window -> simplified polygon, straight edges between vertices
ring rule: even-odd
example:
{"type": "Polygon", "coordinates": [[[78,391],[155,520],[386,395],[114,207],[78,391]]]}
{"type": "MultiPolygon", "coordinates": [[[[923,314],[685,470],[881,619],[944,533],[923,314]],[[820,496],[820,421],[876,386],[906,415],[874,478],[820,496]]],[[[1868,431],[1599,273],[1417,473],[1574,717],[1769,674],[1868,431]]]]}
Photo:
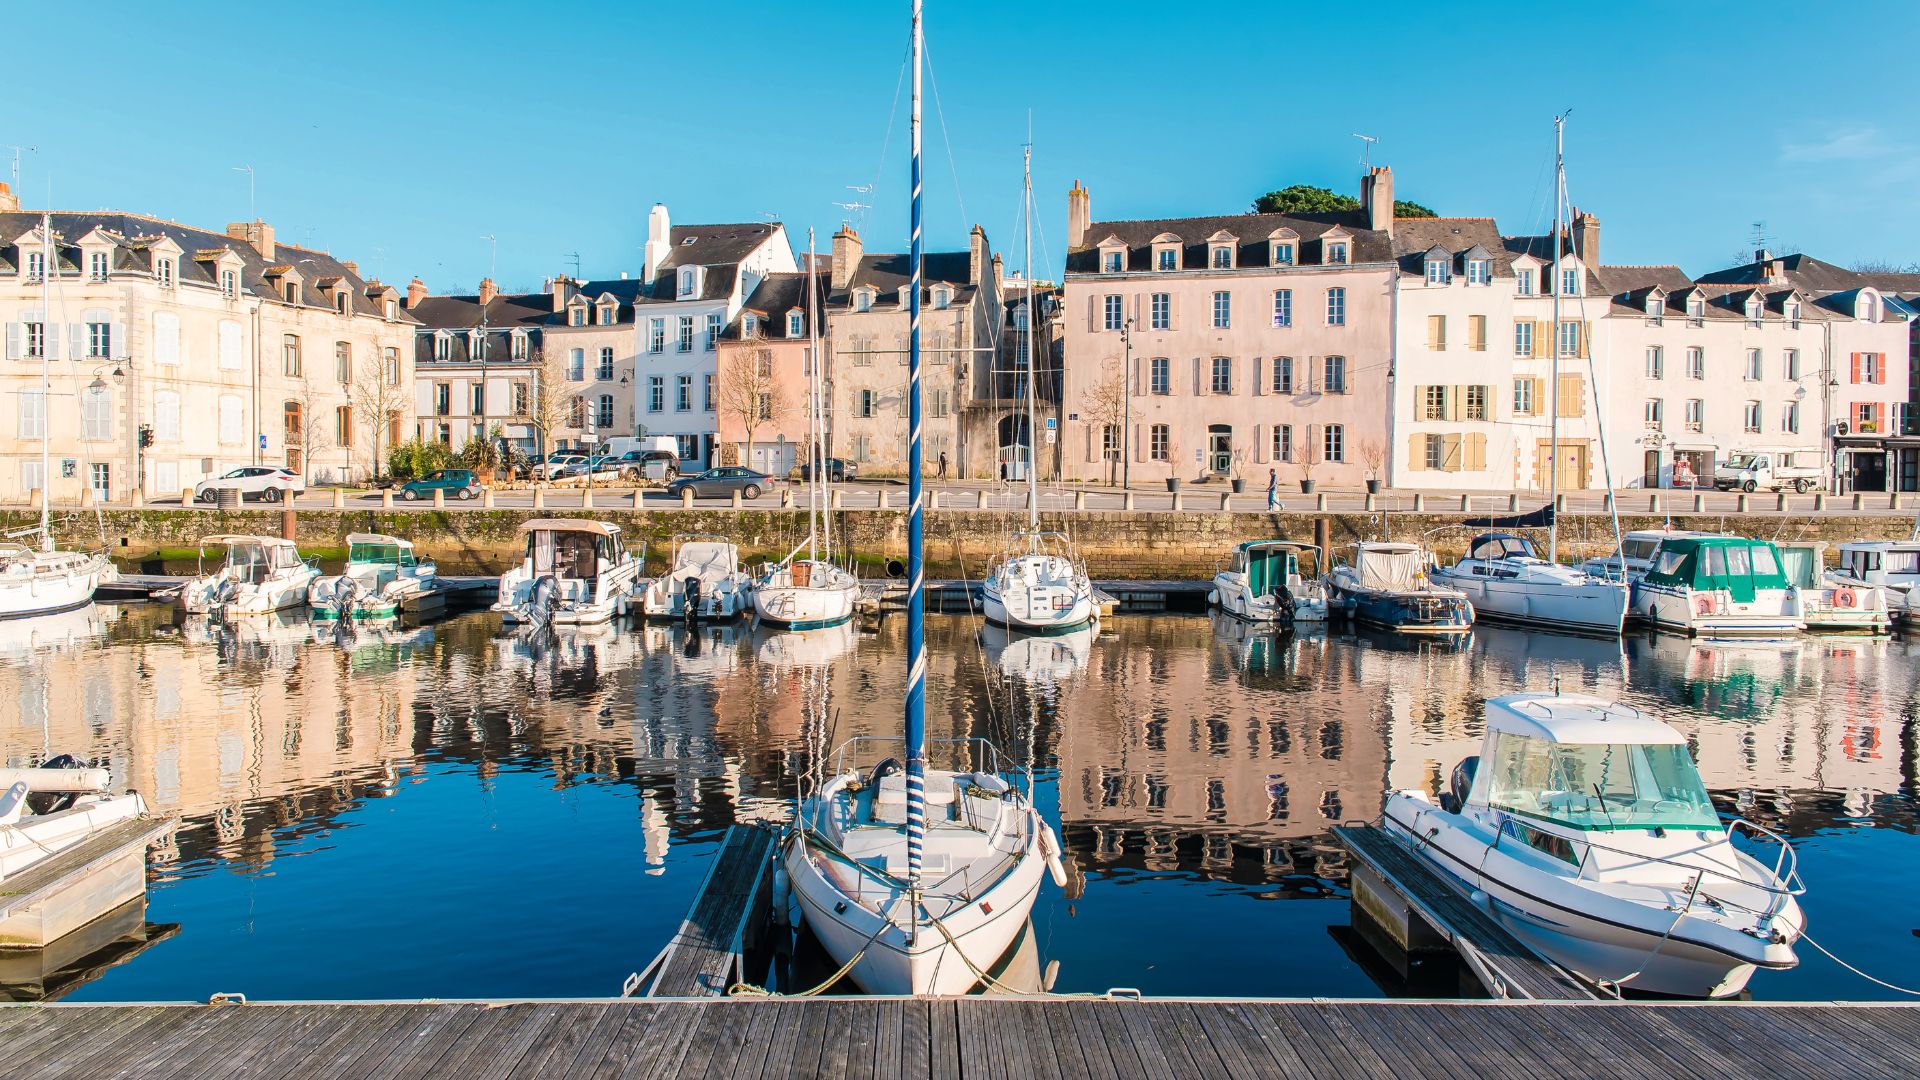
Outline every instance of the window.
{"type": "Polygon", "coordinates": [[[1761,429],[1761,403],[1757,401],[1747,401],[1743,415],[1744,429],[1747,433],[1759,433],[1761,429]]]}
{"type": "Polygon", "coordinates": [[[284,334],[282,348],[283,364],[283,374],[289,377],[300,378],[302,370],[300,340],[298,336],[293,334],[284,334]]]}
{"type": "Polygon", "coordinates": [[[1470,421],[1486,421],[1490,419],[1488,402],[1489,388],[1483,385],[1467,385],[1465,389],[1463,419],[1470,421]]]}
{"type": "Polygon", "coordinates": [[[867,388],[862,388],[856,392],[855,407],[855,416],[862,418],[872,418],[875,414],[875,408],[876,396],[874,390],[867,388]]]}
{"type": "Polygon", "coordinates": [[[238,395],[221,395],[218,401],[218,435],[220,443],[229,445],[244,444],[242,400],[238,395]]]}
{"type": "Polygon", "coordinates": [[[1746,354],[1745,379],[1749,381],[1758,381],[1763,378],[1762,363],[1762,351],[1758,349],[1747,349],[1746,354]]]}
{"type": "Polygon", "coordinates": [[[1291,326],[1291,290],[1281,289],[1273,292],[1272,311],[1272,325],[1276,328],[1287,328],[1291,326]]]}
{"type": "Polygon", "coordinates": [[[1450,260],[1436,257],[1429,257],[1425,262],[1425,269],[1426,283],[1430,285],[1445,285],[1450,284],[1452,277],[1450,260]]]}
{"type": "Polygon", "coordinates": [[[1214,245],[1211,250],[1211,266],[1216,269],[1227,269],[1234,267],[1234,252],[1232,247],[1228,245],[1214,245]]]}
{"type": "Polygon", "coordinates": [[[46,359],[48,354],[47,343],[47,324],[42,321],[25,322],[25,356],[29,359],[46,359]]]}
{"type": "Polygon", "coordinates": [[[335,374],[337,382],[343,385],[349,385],[352,381],[352,369],[351,344],[346,341],[337,341],[335,347],[336,370],[335,374]]]}
{"type": "Polygon", "coordinates": [[[664,411],[665,405],[665,376],[650,376],[648,380],[648,399],[647,410],[652,413],[658,413],[664,411]]]}
{"type": "Polygon", "coordinates": [[[1151,460],[1158,461],[1168,461],[1170,457],[1170,427],[1165,424],[1155,424],[1150,427],[1149,440],[1149,455],[1151,460]]]}
{"type": "Polygon", "coordinates": [[[1122,297],[1117,294],[1107,294],[1103,300],[1103,329],[1109,331],[1116,331],[1121,329],[1123,325],[1123,310],[1122,297]]]}
{"type": "Polygon", "coordinates": [[[95,282],[103,282],[109,279],[109,257],[107,252],[96,251],[88,253],[88,280],[95,282]]]}
{"type": "Polygon", "coordinates": [[[1706,378],[1704,358],[1704,350],[1699,347],[1689,347],[1687,351],[1687,377],[1696,380],[1702,380],[1706,378]]]}
{"type": "Polygon", "coordinates": [[[167,390],[156,391],[154,398],[154,441],[159,442],[178,442],[181,436],[181,399],[178,392],[167,390]]]}
{"type": "Polygon", "coordinates": [[[172,259],[163,258],[156,261],[156,282],[162,288],[172,288],[175,282],[175,265],[172,259]]]}
{"type": "Polygon", "coordinates": [[[1447,419],[1447,400],[1448,387],[1440,385],[1429,385],[1422,389],[1420,419],[1430,421],[1442,421],[1447,419]]]}
{"type": "Polygon", "coordinates": [[[762,349],[755,352],[755,370],[757,378],[763,380],[772,379],[774,372],[774,368],[771,350],[762,349]]]}
{"type": "Polygon", "coordinates": [[[1784,368],[1783,373],[1785,378],[1790,381],[1798,381],[1801,377],[1801,368],[1800,353],[1798,349],[1787,349],[1784,353],[1784,368]]]}
{"type": "Polygon", "coordinates": [[[717,342],[723,328],[722,314],[717,313],[710,313],[706,316],[705,325],[705,332],[703,338],[703,350],[712,351],[716,348],[717,342]]]}
{"type": "Polygon", "coordinates": [[[1342,265],[1348,263],[1348,244],[1343,241],[1329,241],[1326,245],[1326,264],[1342,265]]]}
{"type": "Polygon", "coordinates": [[[649,338],[648,351],[652,353],[661,353],[665,351],[666,321],[662,318],[654,318],[649,320],[649,338]]]}
{"type": "Polygon", "coordinates": [[[1687,431],[1697,433],[1703,431],[1704,425],[1704,401],[1700,399],[1688,399],[1685,404],[1685,426],[1687,431]]]}
{"type": "Polygon", "coordinates": [[[1231,300],[1230,293],[1226,291],[1215,291],[1212,295],[1212,327],[1223,329],[1230,328],[1231,318],[1231,300]]]}
{"type": "Polygon", "coordinates": [[[1647,296],[1644,305],[1644,310],[1647,321],[1653,325],[1661,325],[1663,321],[1664,306],[1662,297],[1657,294],[1647,296]]]}
{"type": "MultiPolygon", "coordinates": [[[[587,402],[583,396],[575,395],[568,400],[568,410],[566,426],[574,428],[584,428],[587,423],[587,402]]],[[[443,423],[440,427],[440,439],[443,443],[450,442],[450,428],[443,423]]]]}
{"type": "Polygon", "coordinates": [[[1427,346],[1429,350],[1440,351],[1446,349],[1446,316],[1442,314],[1434,314],[1427,317],[1427,346]]]}
{"type": "Polygon", "coordinates": [[[1466,263],[1468,285],[1490,285],[1490,264],[1489,260],[1475,259],[1466,263]]]}
{"type": "Polygon", "coordinates": [[[1745,316],[1749,325],[1757,327],[1761,325],[1762,321],[1763,308],[1758,298],[1750,297],[1745,304],[1745,316]]]}
{"type": "Polygon", "coordinates": [[[340,314],[349,314],[350,293],[343,287],[335,289],[335,311],[340,314]]]}
{"type": "Polygon", "coordinates": [[[436,362],[444,362],[450,360],[452,335],[444,331],[434,333],[433,340],[433,357],[436,362]]]}
{"type": "MultiPolygon", "coordinates": [[[[36,457],[21,461],[21,476],[20,491],[27,492],[45,489],[45,479],[41,461],[36,457]]],[[[174,490],[173,485],[167,485],[161,490],[174,490]]]]}
{"type": "Polygon", "coordinates": [[[1124,268],[1124,252],[1114,250],[1103,253],[1103,263],[1104,271],[1108,273],[1120,273],[1124,268]]]}
{"type": "Polygon", "coordinates": [[[228,299],[236,298],[238,291],[238,279],[237,272],[230,270],[223,270],[220,275],[220,284],[222,296],[228,299]]]}
{"type": "Polygon", "coordinates": [[[336,446],[345,447],[351,447],[353,440],[352,408],[348,406],[340,406],[335,408],[335,429],[333,436],[336,446]]]}
{"type": "Polygon", "coordinates": [[[243,333],[241,324],[234,321],[221,321],[218,330],[218,365],[221,369],[234,370],[240,369],[244,367],[243,346],[243,333]]]}
{"type": "Polygon", "coordinates": [[[871,310],[874,299],[874,291],[870,288],[863,288],[856,291],[854,295],[854,302],[855,310],[859,312],[867,312],[871,310]]]}
{"type": "Polygon", "coordinates": [[[1293,430],[1291,424],[1278,424],[1272,430],[1271,456],[1277,461],[1283,463],[1293,462],[1294,456],[1293,430]]]}
{"type": "Polygon", "coordinates": [[[1294,362],[1292,356],[1275,356],[1272,361],[1271,392],[1277,395],[1290,395],[1294,393],[1294,362]]]}
{"type": "Polygon", "coordinates": [[[1103,459],[1109,461],[1117,461],[1121,459],[1119,432],[1117,426],[1110,424],[1105,424],[1101,430],[1102,452],[1103,459]]]}
{"type": "Polygon", "coordinates": [[[383,359],[383,375],[388,386],[399,386],[401,379],[401,365],[398,347],[389,347],[384,350],[383,359]]]}
{"type": "Polygon", "coordinates": [[[946,310],[950,305],[953,293],[951,287],[944,284],[935,287],[931,292],[933,306],[935,310],[946,310]]]}
{"type": "Polygon", "coordinates": [[[32,283],[39,283],[45,278],[45,256],[43,251],[29,251],[26,257],[26,270],[27,280],[32,283]]]}
{"type": "Polygon", "coordinates": [[[567,377],[570,382],[585,382],[585,366],[584,362],[585,352],[583,348],[574,348],[569,351],[567,369],[567,377]]]}
{"type": "Polygon", "coordinates": [[[87,357],[92,358],[109,358],[112,354],[112,323],[103,320],[86,322],[87,346],[87,357]]]}
{"type": "Polygon", "coordinates": [[[1787,321],[1792,329],[1800,329],[1800,304],[1796,301],[1788,301],[1784,308],[1787,321]]]}
{"type": "Polygon", "coordinates": [[[1149,393],[1158,396],[1166,396],[1170,394],[1170,360],[1166,357],[1154,357],[1149,361],[1150,383],[1149,393]]]}
{"type": "Polygon", "coordinates": [[[603,347],[599,350],[596,377],[598,381],[612,381],[614,377],[614,349],[610,347],[603,347]]]}
{"type": "Polygon", "coordinates": [[[714,373],[705,373],[703,383],[703,411],[714,412],[716,399],[715,392],[716,386],[714,373]]]}
{"type": "Polygon", "coordinates": [[[433,403],[434,415],[445,416],[451,414],[451,392],[449,383],[441,382],[433,384],[433,403]]]}
{"type": "Polygon", "coordinates": [[[1338,355],[1329,355],[1324,358],[1323,366],[1324,382],[1323,388],[1325,393],[1334,394],[1348,394],[1346,357],[1338,355]]]}
{"type": "Polygon", "coordinates": [[[800,312],[789,312],[787,322],[787,337],[792,338],[798,338],[805,335],[804,318],[800,312]]]}
{"type": "Polygon", "coordinates": [[[1271,262],[1273,266],[1289,266],[1295,264],[1295,245],[1291,242],[1273,242],[1271,253],[1271,262]]]}
{"type": "Polygon", "coordinates": [[[1563,357],[1571,357],[1580,355],[1581,323],[1569,320],[1564,320],[1559,323],[1557,336],[1559,355],[1563,357]]]}
{"type": "Polygon", "coordinates": [[[613,325],[617,318],[617,305],[609,302],[600,304],[597,309],[596,322],[601,325],[613,325]]]}
{"type": "Polygon", "coordinates": [[[1345,322],[1345,287],[1335,287],[1328,290],[1326,306],[1327,316],[1327,324],[1331,326],[1343,326],[1345,322]]]}
{"type": "Polygon", "coordinates": [[[1534,324],[1529,321],[1520,321],[1515,323],[1514,346],[1514,354],[1519,357],[1531,357],[1533,353],[1533,336],[1534,324]]]}
{"type": "Polygon", "coordinates": [[[614,400],[612,395],[604,394],[598,397],[595,410],[595,421],[596,427],[602,430],[611,429],[614,422],[614,400]]]}
{"type": "Polygon", "coordinates": [[[19,438],[24,439],[41,439],[46,437],[46,398],[40,389],[24,389],[19,392],[19,438]]]}
{"type": "Polygon", "coordinates": [[[528,336],[524,330],[513,330],[510,336],[510,359],[517,361],[525,361],[528,357],[528,336]]]}
{"type": "Polygon", "coordinates": [[[1487,317],[1483,315],[1468,315],[1468,337],[1467,346],[1470,351],[1486,351],[1487,345],[1487,317]]]}
{"type": "Polygon", "coordinates": [[[1211,365],[1211,393],[1218,395],[1230,395],[1232,391],[1232,359],[1225,357],[1213,357],[1211,365]]]}
{"type": "Polygon", "coordinates": [[[1518,416],[1538,416],[1538,405],[1536,395],[1536,380],[1525,377],[1518,377],[1513,380],[1513,413],[1518,416]]]}
{"type": "Polygon", "coordinates": [[[287,304],[301,304],[301,289],[299,283],[292,281],[287,281],[284,288],[284,297],[287,304]]]}
{"type": "Polygon", "coordinates": [[[1874,353],[1859,353],[1854,356],[1851,382],[1855,384],[1872,384],[1884,382],[1884,354],[1874,353]]]}
{"type": "Polygon", "coordinates": [[[300,402],[288,401],[283,404],[283,440],[289,446],[302,446],[304,441],[304,411],[300,402]]]}
{"type": "Polygon", "coordinates": [[[530,410],[530,399],[529,384],[522,382],[513,382],[512,387],[512,415],[519,417],[527,416],[530,410]]]}
{"type": "Polygon", "coordinates": [[[1520,296],[1530,296],[1535,295],[1535,271],[1530,268],[1515,269],[1516,294],[1520,296]]]}
{"type": "Polygon", "coordinates": [[[685,267],[680,269],[678,276],[678,284],[677,297],[684,298],[691,296],[695,287],[696,275],[694,267],[685,267]]]}
{"type": "Polygon", "coordinates": [[[1705,299],[1698,296],[1688,297],[1686,305],[1687,314],[1689,323],[1694,326],[1699,326],[1703,325],[1705,310],[1705,299]]]}
{"type": "MultiPolygon", "coordinates": [[[[950,414],[950,408],[948,392],[944,389],[935,389],[928,391],[928,404],[929,416],[933,418],[947,418],[950,414]]],[[[765,409],[771,410],[770,400],[765,409]]],[[[762,419],[772,419],[769,414],[762,419]]],[[[768,395],[762,395],[764,399],[768,395]]]]}
{"type": "Polygon", "coordinates": [[[1581,271],[1577,268],[1564,268],[1561,273],[1560,293],[1564,296],[1577,296],[1581,294],[1581,271]]]}
{"type": "Polygon", "coordinates": [[[1323,431],[1323,460],[1330,463],[1345,462],[1344,424],[1327,424],[1323,431]]]}
{"type": "Polygon", "coordinates": [[[390,322],[397,320],[399,304],[397,300],[390,296],[383,300],[385,320],[390,322]]]}
{"type": "Polygon", "coordinates": [[[759,322],[756,316],[750,313],[742,315],[742,338],[753,338],[759,331],[759,322]]]}
{"type": "Polygon", "coordinates": [[[1172,271],[1177,269],[1178,251],[1171,247],[1159,249],[1156,253],[1156,268],[1160,271],[1172,271]]]}
{"type": "Polygon", "coordinates": [[[1645,427],[1652,431],[1662,431],[1664,424],[1664,401],[1660,399],[1649,399],[1645,402],[1643,416],[1645,427]]]}
{"type": "Polygon", "coordinates": [[[693,387],[692,375],[679,375],[676,380],[676,389],[675,410],[683,412],[692,411],[693,387]]]}
{"type": "Polygon", "coordinates": [[[693,350],[694,340],[694,317],[690,315],[679,316],[678,323],[677,350],[681,352],[689,352],[693,350]]]}
{"type": "Polygon", "coordinates": [[[1799,408],[1799,402],[1789,402],[1783,407],[1782,428],[1785,433],[1796,434],[1800,433],[1799,408]]]}
{"type": "Polygon", "coordinates": [[[1653,380],[1663,379],[1664,365],[1663,347],[1655,345],[1646,347],[1646,378],[1653,380]]]}
{"type": "Polygon", "coordinates": [[[485,383],[480,380],[475,380],[470,385],[470,414],[475,417],[486,417],[486,392],[485,383]]]}
{"type": "Polygon", "coordinates": [[[1150,324],[1152,330],[1165,330],[1170,329],[1170,293],[1153,293],[1150,298],[1150,324]]]}
{"type": "Polygon", "coordinates": [[[1429,471],[1453,471],[1449,463],[1447,449],[1449,439],[1446,435],[1429,435],[1423,436],[1423,467],[1429,471]]]}
{"type": "Polygon", "coordinates": [[[568,316],[568,326],[578,327],[586,325],[586,314],[584,304],[576,304],[569,309],[568,316]]]}
{"type": "Polygon", "coordinates": [[[487,336],[483,331],[476,329],[468,333],[468,356],[469,360],[485,363],[487,359],[487,336]]]}
{"type": "Polygon", "coordinates": [[[91,463],[89,467],[89,485],[96,499],[102,502],[108,501],[110,497],[110,465],[106,463],[91,463]]]}

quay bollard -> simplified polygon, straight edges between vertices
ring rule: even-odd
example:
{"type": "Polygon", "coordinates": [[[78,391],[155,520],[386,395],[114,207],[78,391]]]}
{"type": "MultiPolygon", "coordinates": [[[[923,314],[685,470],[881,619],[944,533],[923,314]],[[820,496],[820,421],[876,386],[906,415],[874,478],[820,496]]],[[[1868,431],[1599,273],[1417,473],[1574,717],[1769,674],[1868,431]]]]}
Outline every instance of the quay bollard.
{"type": "Polygon", "coordinates": [[[985,489],[981,489],[977,495],[977,501],[976,508],[980,510],[985,510],[989,508],[989,502],[988,493],[985,489]]]}
{"type": "Polygon", "coordinates": [[[492,510],[496,508],[495,494],[493,488],[489,487],[483,489],[482,496],[482,505],[484,509],[492,510]]]}
{"type": "Polygon", "coordinates": [[[877,508],[884,510],[889,509],[891,504],[890,492],[885,488],[879,490],[877,500],[877,508]]]}
{"type": "Polygon", "coordinates": [[[594,489],[590,487],[582,488],[582,498],[581,505],[582,509],[592,509],[594,506],[594,489]]]}
{"type": "Polygon", "coordinates": [[[1510,514],[1519,511],[1519,497],[1517,493],[1509,493],[1507,509],[1510,514]]]}
{"type": "Polygon", "coordinates": [[[145,504],[144,494],[141,488],[137,487],[130,490],[130,499],[131,505],[135,508],[143,508],[145,504]]]}
{"type": "Polygon", "coordinates": [[[1826,495],[1823,491],[1822,493],[1816,493],[1813,497],[1813,510],[1816,512],[1823,512],[1826,507],[1826,495]]]}
{"type": "Polygon", "coordinates": [[[1706,499],[1704,493],[1695,493],[1693,497],[1693,513],[1700,514],[1706,512],[1706,499]]]}
{"type": "Polygon", "coordinates": [[[1460,503],[1459,508],[1460,512],[1465,513],[1470,512],[1471,508],[1471,497],[1464,494],[1460,496],[1460,503]]]}
{"type": "Polygon", "coordinates": [[[1083,490],[1078,490],[1075,492],[1074,507],[1075,511],[1083,511],[1087,509],[1087,493],[1083,490]]]}
{"type": "MultiPolygon", "coordinates": [[[[1422,512],[1424,509],[1424,493],[1415,492],[1412,496],[1412,512],[1422,512]]],[[[1368,509],[1373,509],[1371,496],[1370,495],[1368,509]]]]}
{"type": "Polygon", "coordinates": [[[837,488],[832,493],[830,501],[830,508],[834,510],[840,510],[844,508],[843,492],[837,488]]]}
{"type": "Polygon", "coordinates": [[[928,493],[928,509],[932,510],[936,510],[940,509],[941,492],[938,490],[934,490],[928,493]]]}
{"type": "Polygon", "coordinates": [[[743,496],[741,490],[736,488],[730,494],[730,508],[739,509],[743,507],[743,496]]]}
{"type": "MultiPolygon", "coordinates": [[[[1376,495],[1370,492],[1364,496],[1363,510],[1367,512],[1374,512],[1376,509],[1376,495]]],[[[1414,499],[1418,500],[1419,496],[1416,494],[1414,499]]]]}
{"type": "Polygon", "coordinates": [[[1232,508],[1231,497],[1231,492],[1223,492],[1220,496],[1220,503],[1219,508],[1221,512],[1231,512],[1232,508]]]}
{"type": "Polygon", "coordinates": [[[791,488],[782,488],[780,498],[780,507],[783,509],[790,509],[793,505],[793,494],[791,488]]]}
{"type": "Polygon", "coordinates": [[[545,508],[545,488],[536,486],[533,490],[532,508],[537,510],[545,508]]]}
{"type": "Polygon", "coordinates": [[[344,489],[337,487],[333,489],[332,507],[337,510],[345,508],[345,494],[344,489]]]}
{"type": "Polygon", "coordinates": [[[381,501],[382,509],[389,510],[393,509],[394,505],[392,487],[382,489],[381,496],[381,501]]]}
{"type": "Polygon", "coordinates": [[[1554,503],[1554,508],[1556,515],[1565,514],[1568,504],[1566,495],[1562,494],[1556,496],[1554,503]]]}
{"type": "Polygon", "coordinates": [[[1864,509],[1864,499],[1863,494],[1859,492],[1855,492],[1852,497],[1851,504],[1851,510],[1858,511],[1864,509]]]}
{"type": "Polygon", "coordinates": [[[630,494],[630,507],[635,510],[643,509],[644,503],[643,492],[637,488],[630,494]]]}
{"type": "Polygon", "coordinates": [[[1315,499],[1315,510],[1323,512],[1328,509],[1328,498],[1326,493],[1317,493],[1315,499]]]}
{"type": "Polygon", "coordinates": [[[194,501],[194,492],[191,487],[181,489],[181,507],[187,507],[193,505],[194,501]]]}
{"type": "Polygon", "coordinates": [[[1788,496],[1783,492],[1776,494],[1776,504],[1775,509],[1780,512],[1786,512],[1789,508],[1788,496]]]}
{"type": "Polygon", "coordinates": [[[1749,512],[1749,495],[1743,492],[1738,494],[1736,501],[1736,512],[1743,514],[1749,512]]]}
{"type": "Polygon", "coordinates": [[[694,494],[692,488],[683,488],[681,492],[681,509],[690,510],[694,508],[694,494]]]}
{"type": "Polygon", "coordinates": [[[433,497],[432,504],[435,509],[444,509],[446,505],[445,498],[445,493],[443,489],[435,488],[433,492],[433,497]]]}
{"type": "Polygon", "coordinates": [[[1605,494],[1603,501],[1603,511],[1610,514],[1614,512],[1617,506],[1616,497],[1614,493],[1610,491],[1605,494]]]}
{"type": "Polygon", "coordinates": [[[1129,490],[1123,494],[1123,511],[1135,511],[1135,497],[1133,492],[1129,490]]]}
{"type": "Polygon", "coordinates": [[[1182,493],[1176,490],[1172,493],[1170,510],[1178,512],[1183,509],[1182,493]]]}
{"type": "Polygon", "coordinates": [[[1888,509],[1897,511],[1902,509],[1902,495],[1898,492],[1892,492],[1889,497],[1888,509]]]}

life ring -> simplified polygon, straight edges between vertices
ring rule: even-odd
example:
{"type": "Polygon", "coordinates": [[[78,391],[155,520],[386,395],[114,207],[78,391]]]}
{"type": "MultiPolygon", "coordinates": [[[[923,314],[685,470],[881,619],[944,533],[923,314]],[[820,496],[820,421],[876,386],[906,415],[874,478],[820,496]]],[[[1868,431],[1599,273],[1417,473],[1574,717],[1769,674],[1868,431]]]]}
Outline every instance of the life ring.
{"type": "Polygon", "coordinates": [[[1696,594],[1694,598],[1696,615],[1708,615],[1713,612],[1714,606],[1712,596],[1705,594],[1696,594]]]}
{"type": "Polygon", "coordinates": [[[1834,592],[1834,603],[1837,608],[1854,608],[1857,603],[1857,595],[1851,587],[1841,587],[1834,592]]]}

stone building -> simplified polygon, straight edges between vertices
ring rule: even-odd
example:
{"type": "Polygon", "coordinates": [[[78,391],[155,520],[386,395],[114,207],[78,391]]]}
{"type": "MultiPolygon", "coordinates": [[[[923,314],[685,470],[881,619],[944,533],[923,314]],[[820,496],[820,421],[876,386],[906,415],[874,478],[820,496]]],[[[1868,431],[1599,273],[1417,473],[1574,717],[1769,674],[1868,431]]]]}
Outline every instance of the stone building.
{"type": "Polygon", "coordinates": [[[420,323],[415,336],[414,437],[459,449],[475,437],[498,437],[524,454],[535,454],[539,438],[534,425],[532,404],[545,358],[545,339],[551,308],[546,294],[501,294],[491,279],[482,280],[477,295],[432,296],[417,277],[409,285],[405,309],[420,323]]]}
{"type": "Polygon", "coordinates": [[[232,224],[223,234],[128,212],[22,212],[14,195],[0,187],[0,323],[5,325],[6,365],[0,377],[0,493],[15,500],[46,486],[56,500],[176,497],[196,482],[244,465],[275,465],[295,469],[314,485],[365,477],[386,445],[411,427],[414,320],[391,287],[362,277],[353,261],[276,241],[274,226],[261,221],[232,224]],[[41,475],[42,431],[52,436],[52,476],[41,475]],[[52,385],[42,393],[42,364],[52,385]]]}
{"type": "Polygon", "coordinates": [[[558,275],[548,283],[553,308],[546,321],[544,372],[559,385],[568,405],[556,414],[550,440],[556,449],[596,446],[613,436],[636,436],[647,432],[635,393],[638,359],[635,311],[645,283],[624,277],[611,280],[581,281],[558,275]]]}

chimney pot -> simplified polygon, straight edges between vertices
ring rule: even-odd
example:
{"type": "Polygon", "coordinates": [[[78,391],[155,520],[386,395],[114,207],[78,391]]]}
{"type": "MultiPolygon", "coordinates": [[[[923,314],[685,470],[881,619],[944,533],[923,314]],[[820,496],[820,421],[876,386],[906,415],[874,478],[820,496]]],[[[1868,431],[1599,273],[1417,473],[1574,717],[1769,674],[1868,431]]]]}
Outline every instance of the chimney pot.
{"type": "Polygon", "coordinates": [[[0,181],[0,211],[18,211],[20,206],[18,197],[12,191],[9,184],[0,181]]]}
{"type": "Polygon", "coordinates": [[[1090,227],[1090,193],[1077,178],[1069,194],[1068,249],[1081,246],[1090,227]]]}
{"type": "Polygon", "coordinates": [[[1361,188],[1361,201],[1368,218],[1368,228],[1391,234],[1393,226],[1395,205],[1393,179],[1390,167],[1386,166],[1371,167],[1367,176],[1363,177],[1361,188]]]}
{"type": "Polygon", "coordinates": [[[832,239],[830,270],[830,287],[838,291],[848,288],[863,252],[863,245],[857,233],[848,225],[843,225],[834,235],[832,239]]]}
{"type": "Polygon", "coordinates": [[[406,295],[406,306],[410,309],[416,306],[430,295],[428,287],[421,279],[416,276],[408,283],[406,295]]]}
{"type": "Polygon", "coordinates": [[[1589,212],[1576,212],[1573,219],[1572,239],[1575,253],[1588,267],[1595,268],[1601,266],[1600,251],[1600,224],[1596,216],[1589,212]]]}
{"type": "Polygon", "coordinates": [[[499,291],[493,279],[489,277],[481,280],[478,291],[478,303],[484,306],[497,296],[499,291]]]}

